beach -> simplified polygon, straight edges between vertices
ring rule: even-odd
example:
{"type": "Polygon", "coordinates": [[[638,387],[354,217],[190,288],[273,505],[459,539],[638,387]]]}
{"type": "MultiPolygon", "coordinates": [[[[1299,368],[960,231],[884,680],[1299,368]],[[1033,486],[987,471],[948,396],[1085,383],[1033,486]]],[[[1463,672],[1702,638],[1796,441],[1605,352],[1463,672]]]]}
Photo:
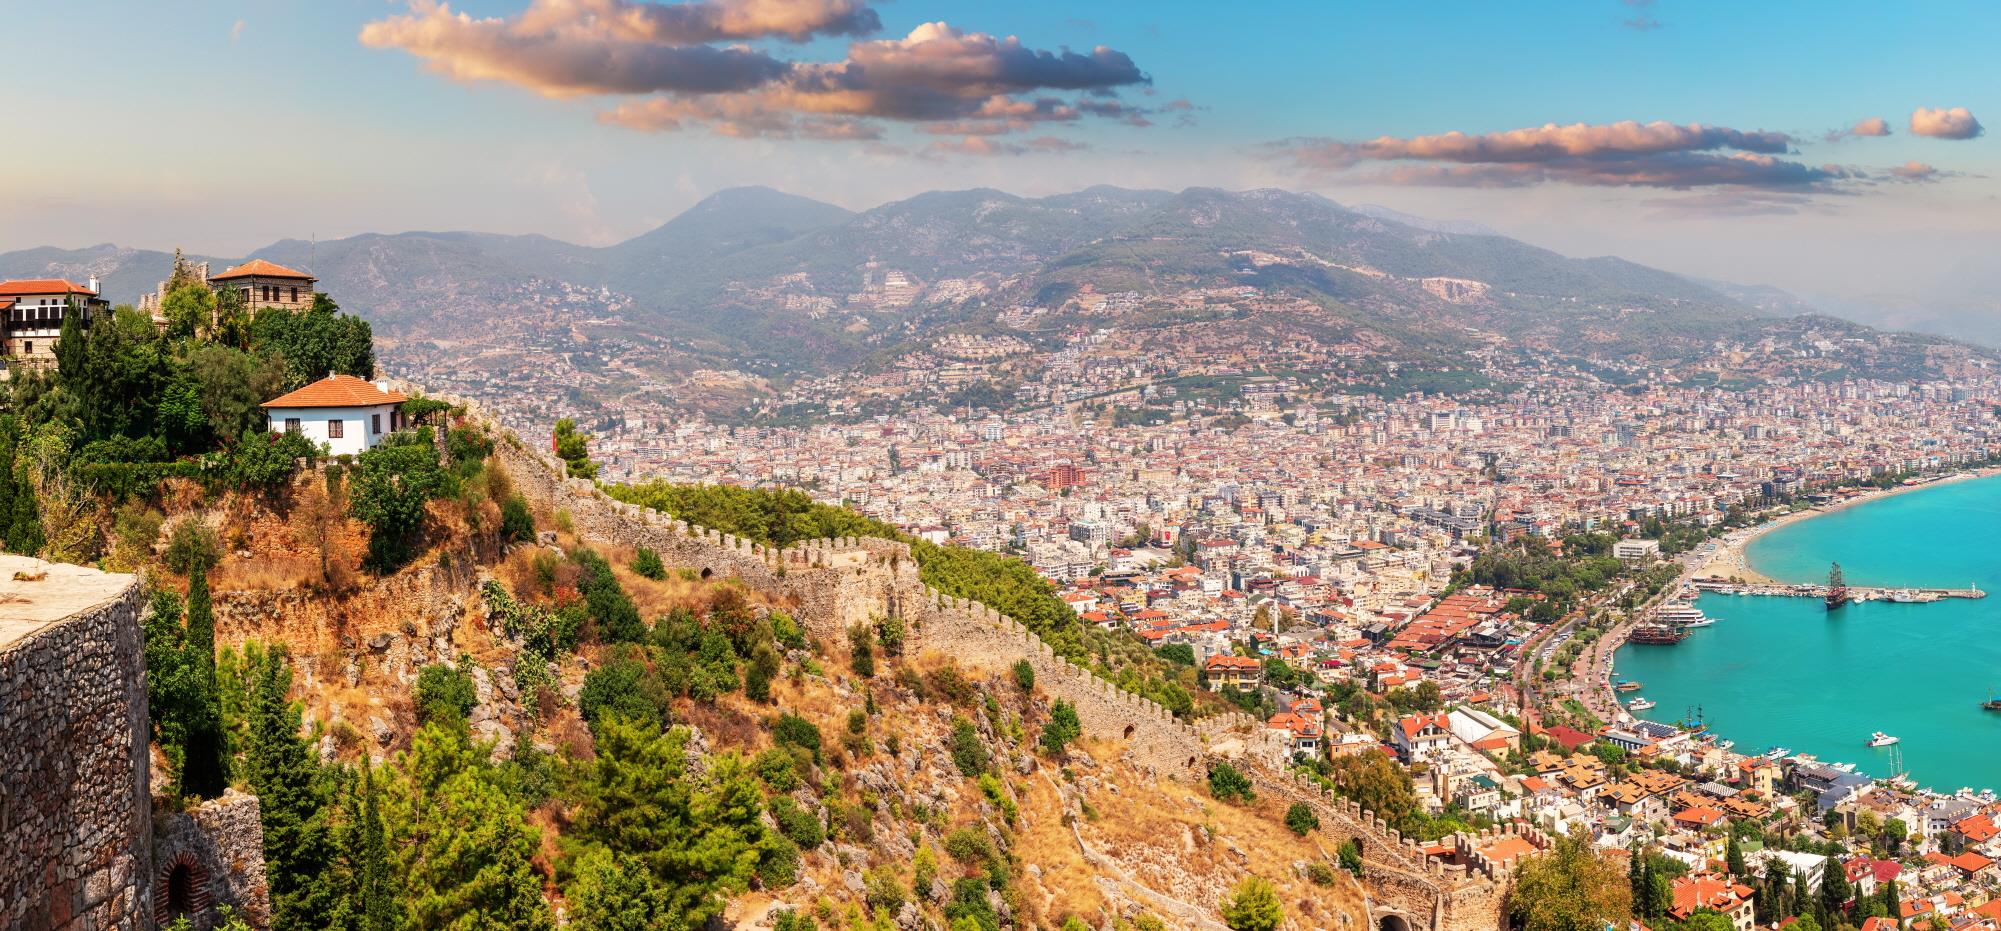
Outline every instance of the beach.
{"type": "Polygon", "coordinates": [[[1813,507],[1790,513],[1750,528],[1734,531],[1716,541],[1716,550],[1705,564],[1694,572],[1695,578],[1712,577],[1736,580],[1753,584],[1792,584],[1811,580],[1778,580],[1759,572],[1749,565],[1747,551],[1750,544],[1768,533],[1815,517],[1833,513],[1858,505],[1952,482],[2001,474],[2001,468],[1991,467],[1957,473],[1916,485],[1902,485],[1888,489],[1872,489],[1829,505],[1813,507]]]}

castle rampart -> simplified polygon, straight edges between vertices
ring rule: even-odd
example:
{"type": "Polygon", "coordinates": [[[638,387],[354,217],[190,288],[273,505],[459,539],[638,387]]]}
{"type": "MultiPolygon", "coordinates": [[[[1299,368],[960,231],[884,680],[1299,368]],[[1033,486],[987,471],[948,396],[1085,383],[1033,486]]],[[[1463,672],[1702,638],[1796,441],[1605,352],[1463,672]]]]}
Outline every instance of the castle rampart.
{"type": "Polygon", "coordinates": [[[11,556],[0,556],[0,909],[0,927],[30,929],[134,929],[151,927],[150,854],[152,823],[149,793],[148,722],[139,616],[140,599],[135,577],[11,556]]]}

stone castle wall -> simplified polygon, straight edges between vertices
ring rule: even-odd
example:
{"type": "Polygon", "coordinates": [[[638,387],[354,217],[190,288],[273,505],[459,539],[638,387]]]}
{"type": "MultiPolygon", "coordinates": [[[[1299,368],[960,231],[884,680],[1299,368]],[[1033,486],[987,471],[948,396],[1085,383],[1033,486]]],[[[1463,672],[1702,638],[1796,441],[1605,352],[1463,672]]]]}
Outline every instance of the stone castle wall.
{"type": "Polygon", "coordinates": [[[1035,670],[1037,687],[1076,705],[1086,737],[1119,742],[1131,760],[1162,775],[1200,776],[1219,751],[1239,758],[1261,793],[1306,803],[1317,811],[1329,837],[1358,839],[1363,849],[1364,879],[1378,908],[1401,916],[1411,927],[1433,931],[1475,931],[1500,927],[1504,875],[1483,862],[1444,862],[1352,802],[1335,799],[1282,769],[1283,739],[1246,714],[1221,715],[1186,724],[1156,702],[1127,692],[1062,656],[1022,624],[982,604],[944,594],[922,583],[908,545],[892,540],[853,537],[805,542],[788,548],[768,547],[611,499],[591,483],[567,478],[559,460],[526,446],[463,399],[440,398],[462,406],[502,436],[495,447],[517,488],[537,506],[566,514],[579,537],[620,546],[650,546],[668,565],[739,578],[761,591],[792,600],[808,629],[823,639],[839,639],[850,625],[881,616],[901,616],[910,629],[906,650],[950,656],[967,665],[1001,673],[1025,658],[1035,670]]]}
{"type": "Polygon", "coordinates": [[[129,581],[112,597],[0,648],[0,927],[28,929],[134,929],[151,927],[150,862],[152,823],[149,795],[148,725],[137,581],[129,581]]]}
{"type": "Polygon", "coordinates": [[[222,796],[162,818],[158,839],[153,845],[153,919],[156,927],[164,927],[174,918],[174,908],[184,906],[195,929],[206,929],[220,925],[220,906],[228,905],[253,928],[269,928],[270,910],[267,879],[262,852],[261,806],[257,797],[230,789],[222,796]],[[183,886],[178,891],[172,887],[179,872],[183,886]],[[172,902],[176,894],[185,896],[186,902],[172,902]]]}

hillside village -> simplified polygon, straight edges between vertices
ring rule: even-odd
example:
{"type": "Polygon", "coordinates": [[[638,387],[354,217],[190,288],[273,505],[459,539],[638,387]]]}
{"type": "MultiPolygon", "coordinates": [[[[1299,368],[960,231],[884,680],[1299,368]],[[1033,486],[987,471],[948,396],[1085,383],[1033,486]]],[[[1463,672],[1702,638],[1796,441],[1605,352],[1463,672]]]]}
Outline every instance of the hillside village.
{"type": "MultiPolygon", "coordinates": [[[[782,574],[723,572],[578,520],[592,476],[643,474],[618,445],[559,422],[544,456],[472,405],[378,379],[365,324],[339,311],[308,275],[263,261],[219,273],[182,261],[139,308],[109,308],[88,282],[8,281],[7,548],[138,576],[144,586],[152,806],[162,823],[254,794],[263,807],[258,871],[182,857],[124,904],[175,917],[289,927],[372,909],[432,921],[417,895],[450,895],[425,838],[475,828],[453,812],[499,811],[488,862],[506,878],[461,907],[610,928],[591,900],[609,894],[693,896],[670,909],[758,926],[1213,926],[1226,909],[1266,895],[1291,927],[1483,927],[1479,913],[1405,910],[1381,887],[1372,915],[1359,893],[1404,869],[1457,869],[1524,884],[1505,909],[1523,921],[1544,872],[1596,861],[1637,927],[1997,928],[2001,807],[1990,794],[1937,794],[1809,758],[1736,752],[1700,726],[1601,716],[1570,669],[1680,584],[1678,554],[1766,509],[1844,491],[1856,479],[1958,469],[1991,452],[1956,440],[1921,459],[1774,475],[1755,490],[1597,518],[1495,514],[1496,487],[1390,511],[1340,511],[1377,529],[1329,534],[1298,498],[1258,491],[1256,470],[1196,511],[1083,510],[1063,527],[1064,557],[1025,547],[1039,574],[997,555],[951,557],[964,525],[880,521],[798,497],[647,482],[594,490],[743,538],[767,560],[818,535],[900,539],[931,585],[962,586],[1086,669],[1204,726],[1199,756],[1164,773],[1081,692],[974,654],[938,651],[886,601],[861,623],[804,603],[782,574]],[[642,806],[692,792],[703,840],[737,852],[694,885],[610,828],[606,798],[642,806]],[[660,798],[610,795],[608,752],[624,767],[691,754],[704,772],[655,771],[660,798]],[[461,787],[429,828],[415,809],[418,771],[443,765],[461,787]],[[1365,823],[1349,834],[1332,799],[1354,802],[1414,848],[1397,861],[1365,823]],[[307,877],[344,876],[324,895],[307,877]]],[[[982,455],[937,456],[898,442],[883,491],[856,499],[864,511],[908,519],[926,482],[999,473],[982,455]]],[[[1118,491],[1102,458],[1073,465],[1016,450],[1011,459],[1061,506],[1118,491]]],[[[1475,436],[1511,421],[1458,410],[1426,421],[1440,435],[1475,436]]],[[[729,477],[711,444],[689,446],[669,478],[729,477]]],[[[1960,393],[1868,394],[1879,404],[1962,404],[1960,393]]],[[[1661,498],[1651,480],[1593,490],[1661,498]]],[[[991,442],[1017,430],[999,423],[975,432],[991,442]]],[[[14,580],[32,602],[37,569],[14,580]]],[[[770,447],[798,456],[803,433],[770,447]]]]}

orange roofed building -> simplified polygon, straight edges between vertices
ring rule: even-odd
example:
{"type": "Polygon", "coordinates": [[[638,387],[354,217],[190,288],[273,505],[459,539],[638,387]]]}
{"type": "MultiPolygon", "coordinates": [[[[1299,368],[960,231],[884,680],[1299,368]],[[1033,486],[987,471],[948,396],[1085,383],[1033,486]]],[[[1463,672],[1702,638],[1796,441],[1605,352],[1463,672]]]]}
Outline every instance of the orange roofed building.
{"type": "Polygon", "coordinates": [[[234,290],[242,296],[244,309],[251,314],[266,308],[300,311],[308,309],[313,305],[315,280],[312,275],[261,259],[252,259],[207,278],[209,285],[217,291],[234,290]]]}
{"type": "Polygon", "coordinates": [[[94,314],[109,311],[109,303],[100,296],[97,279],[93,278],[83,285],[64,279],[21,279],[0,281],[0,321],[4,321],[4,350],[8,366],[40,369],[53,367],[56,362],[55,349],[64,319],[71,312],[81,313],[83,323],[88,323],[94,314]]]}

